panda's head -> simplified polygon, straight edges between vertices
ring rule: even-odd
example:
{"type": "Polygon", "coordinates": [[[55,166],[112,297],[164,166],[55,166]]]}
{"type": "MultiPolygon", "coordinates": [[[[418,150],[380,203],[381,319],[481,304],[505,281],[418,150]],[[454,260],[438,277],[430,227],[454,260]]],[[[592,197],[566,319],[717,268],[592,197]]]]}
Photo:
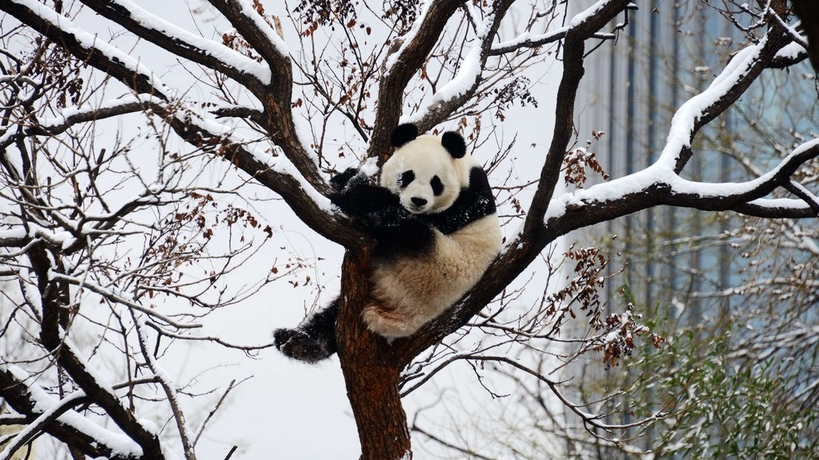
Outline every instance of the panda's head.
{"type": "Polygon", "coordinates": [[[446,210],[455,202],[463,187],[468,187],[471,169],[474,165],[474,161],[466,152],[465,141],[459,133],[447,132],[440,137],[429,135],[419,135],[416,127],[411,124],[398,125],[391,135],[391,143],[397,149],[382,167],[380,184],[398,196],[402,205],[413,214],[437,213],[446,210]]]}

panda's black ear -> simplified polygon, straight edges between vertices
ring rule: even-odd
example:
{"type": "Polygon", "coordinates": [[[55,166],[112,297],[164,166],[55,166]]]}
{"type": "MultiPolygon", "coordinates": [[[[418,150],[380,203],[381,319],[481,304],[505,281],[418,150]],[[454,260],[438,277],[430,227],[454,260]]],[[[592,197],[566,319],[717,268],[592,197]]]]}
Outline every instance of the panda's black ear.
{"type": "Polygon", "coordinates": [[[396,127],[391,134],[390,142],[393,147],[400,147],[413,140],[418,137],[418,128],[413,124],[406,123],[408,124],[402,124],[396,127]]]}
{"type": "Polygon", "coordinates": [[[456,132],[449,131],[443,134],[441,140],[442,146],[449,152],[452,157],[457,159],[465,156],[466,152],[466,146],[464,138],[456,132]]]}

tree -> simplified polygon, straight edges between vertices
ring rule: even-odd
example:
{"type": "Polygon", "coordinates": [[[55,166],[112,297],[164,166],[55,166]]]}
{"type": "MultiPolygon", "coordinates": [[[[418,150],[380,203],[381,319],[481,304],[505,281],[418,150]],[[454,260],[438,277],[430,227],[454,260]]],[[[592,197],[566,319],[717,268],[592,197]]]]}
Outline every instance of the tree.
{"type": "MultiPolygon", "coordinates": [[[[766,220],[733,213],[706,213],[678,208],[650,209],[570,237],[577,241],[602,240],[601,251],[611,258],[611,272],[620,272],[607,282],[604,296],[613,312],[629,304],[633,313],[642,315],[644,324],[666,339],[660,350],[640,345],[618,366],[606,370],[599,360],[577,360],[566,365],[564,391],[583,401],[607,400],[596,413],[609,413],[608,423],[625,425],[665,409],[668,415],[655,423],[636,426],[618,436],[626,448],[616,448],[588,433],[557,404],[544,404],[543,391],[513,370],[507,370],[509,386],[495,385],[495,391],[511,395],[496,416],[479,422],[482,409],[468,406],[468,398],[449,398],[442,403],[468,412],[472,417],[450,417],[435,428],[457,432],[459,444],[474,448],[482,438],[493,439],[500,453],[526,458],[541,458],[549,446],[562,446],[563,458],[779,458],[810,458],[816,450],[816,345],[816,297],[814,293],[816,232],[804,221],[788,219],[766,220]],[[613,388],[621,389],[615,398],[604,397],[613,388]]],[[[634,12],[617,45],[600,51],[587,65],[597,70],[583,80],[580,103],[592,117],[580,120],[578,131],[589,135],[593,128],[606,134],[588,144],[609,174],[616,177],[632,165],[651,164],[656,140],[664,137],[665,121],[671,119],[670,95],[695,93],[717,76],[712,73],[734,55],[728,44],[743,39],[742,30],[716,22],[721,5],[688,3],[634,12]],[[629,78],[628,91],[612,92],[609,78],[629,78]],[[625,151],[615,148],[620,145],[635,146],[625,151]]],[[[791,147],[814,135],[819,101],[815,96],[815,75],[806,61],[783,72],[766,72],[732,109],[698,134],[695,146],[702,169],[692,164],[687,173],[711,181],[742,176],[758,177],[766,172],[755,165],[775,162],[791,147]],[[790,129],[784,133],[779,122],[787,116],[790,129]]],[[[816,177],[814,165],[804,165],[794,177],[806,187],[816,177]]],[[[424,420],[419,427],[429,434],[432,422],[424,420]]],[[[480,453],[494,459],[485,448],[480,453]]]]}
{"type": "MultiPolygon", "coordinates": [[[[238,290],[230,275],[274,232],[270,225],[245,207],[218,204],[213,195],[230,194],[241,200],[247,191],[230,184],[264,187],[281,197],[296,216],[317,233],[345,248],[337,329],[340,360],[365,459],[411,458],[410,436],[399,389],[413,379],[428,381],[444,361],[467,360],[521,368],[548,387],[591,428],[615,430],[568,400],[545,372],[491,353],[491,345],[474,353],[450,355],[438,344],[469,323],[557,238],[577,229],[660,205],[737,212],[751,216],[801,218],[819,215],[819,200],[793,178],[796,171],[819,155],[819,138],[803,141],[761,176],[738,183],[699,183],[680,177],[696,150],[692,143],[702,128],[731,107],[766,69],[787,67],[807,58],[805,39],[792,27],[787,3],[778,0],[757,8],[741,5],[729,10],[729,18],[753,18],[752,36],[710,86],[678,107],[657,162],[644,170],[584,189],[585,169],[596,164],[573,147],[576,94],[587,55],[615,36],[628,20],[629,1],[603,0],[573,15],[555,1],[516,6],[514,0],[385,2],[383,12],[357,2],[302,1],[288,12],[293,21],[287,28],[258,1],[210,0],[206,10],[229,30],[214,37],[200,31],[206,22],[200,19],[192,33],[126,0],[39,3],[31,0],[10,0],[3,3],[3,115],[1,129],[3,198],[2,275],[15,290],[6,297],[13,309],[4,312],[5,335],[18,330],[25,346],[5,355],[0,370],[0,392],[13,413],[2,422],[27,425],[5,448],[10,453],[44,432],[68,446],[72,454],[121,458],[167,458],[170,442],[140,417],[144,399],[157,399],[168,405],[177,432],[173,444],[192,460],[201,430],[191,430],[179,401],[180,390],[156,361],[171,339],[226,341],[193,333],[200,315],[247,299],[260,285],[238,290]],[[478,285],[453,308],[410,338],[387,342],[364,329],[358,315],[369,294],[368,266],[373,242],[358,225],[328,205],[328,174],[340,168],[332,153],[333,124],[352,128],[338,149],[342,153],[382,161],[389,156],[389,132],[402,120],[415,122],[423,132],[449,122],[466,131],[474,146],[487,143],[486,125],[501,121],[512,103],[533,103],[521,72],[557,49],[564,69],[554,104],[556,122],[533,185],[509,182],[498,193],[522,223],[478,285]],[[96,127],[104,120],[140,118],[156,142],[151,163],[136,141],[119,141],[112,150],[95,146],[96,127]],[[105,376],[91,360],[103,345],[121,352],[124,368],[105,376]],[[190,75],[194,84],[174,86],[153,59],[158,52],[190,75]],[[101,327],[96,346],[79,342],[83,328],[101,327]],[[133,39],[155,45],[150,53],[132,56],[133,39]],[[115,434],[90,421],[102,416],[125,434],[115,434]],[[531,202],[522,203],[514,192],[530,187],[531,202]],[[100,324],[93,309],[104,309],[107,320],[100,324]],[[109,40],[90,30],[115,30],[109,40]],[[772,197],[784,189],[792,199],[772,197]]],[[[544,299],[542,307],[503,324],[494,316],[479,317],[477,328],[538,349],[555,337],[577,307],[593,317],[582,350],[603,349],[606,360],[616,361],[646,329],[625,314],[604,319],[594,294],[603,262],[594,250],[574,249],[566,253],[577,265],[574,282],[544,299]]],[[[281,277],[276,265],[261,283],[281,277]]],[[[493,159],[500,163],[511,144],[493,159]]]]}

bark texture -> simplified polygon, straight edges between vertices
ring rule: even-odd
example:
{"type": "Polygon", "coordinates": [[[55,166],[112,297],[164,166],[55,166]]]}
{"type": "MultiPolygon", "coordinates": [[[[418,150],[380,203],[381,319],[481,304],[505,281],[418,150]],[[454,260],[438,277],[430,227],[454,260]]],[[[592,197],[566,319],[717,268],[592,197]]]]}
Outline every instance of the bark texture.
{"type": "Polygon", "coordinates": [[[370,301],[370,250],[366,247],[347,251],[342,268],[342,297],[340,301],[340,311],[337,325],[338,353],[346,384],[348,397],[357,423],[362,452],[362,459],[399,459],[411,452],[410,437],[406,416],[401,402],[398,386],[402,363],[396,358],[393,345],[368,330],[361,319],[361,311],[370,301]]]}

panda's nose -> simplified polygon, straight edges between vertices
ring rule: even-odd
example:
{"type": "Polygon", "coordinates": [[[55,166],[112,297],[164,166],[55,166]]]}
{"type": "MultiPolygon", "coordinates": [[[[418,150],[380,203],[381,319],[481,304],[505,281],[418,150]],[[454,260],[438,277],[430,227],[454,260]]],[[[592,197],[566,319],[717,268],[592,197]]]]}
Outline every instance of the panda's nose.
{"type": "Polygon", "coordinates": [[[412,197],[411,200],[414,205],[418,207],[420,207],[426,205],[428,201],[426,199],[418,197],[412,197]]]}

